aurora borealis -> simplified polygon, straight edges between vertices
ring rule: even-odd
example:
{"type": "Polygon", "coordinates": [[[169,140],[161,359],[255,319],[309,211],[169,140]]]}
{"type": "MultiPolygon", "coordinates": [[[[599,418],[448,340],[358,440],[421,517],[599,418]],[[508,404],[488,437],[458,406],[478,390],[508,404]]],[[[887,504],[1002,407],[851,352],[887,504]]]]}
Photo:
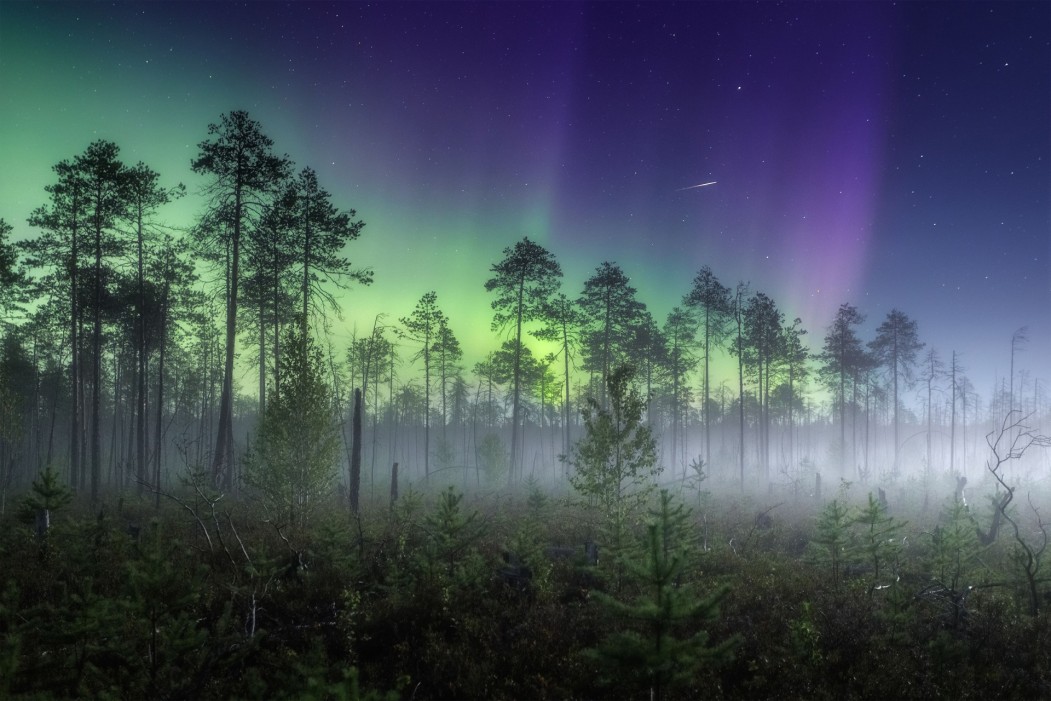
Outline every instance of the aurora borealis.
{"type": "MultiPolygon", "coordinates": [[[[801,316],[815,348],[840,303],[851,302],[867,315],[865,338],[893,306],[917,319],[921,337],[944,357],[958,349],[980,392],[1006,373],[1011,332],[1028,324],[1031,341],[1022,366],[1046,379],[1051,329],[1051,7],[1048,3],[377,3],[1,3],[0,27],[0,215],[15,226],[15,239],[32,235],[25,218],[44,201],[52,165],[101,138],[118,142],[125,162],[142,161],[193,193],[202,183],[189,166],[208,124],[230,109],[246,109],[298,166],[312,166],[338,206],[355,209],[368,226],[347,252],[355,264],[374,268],[375,284],[346,293],[343,335],[369,328],[376,313],[404,317],[424,292],[434,289],[471,361],[498,345],[483,282],[504,248],[526,234],[554,252],[565,272],[564,291],[575,298],[586,276],[604,259],[620,263],[659,323],[687,290],[695,270],[708,264],[727,286],[743,279],[774,298],[787,317],[801,316]]],[[[200,210],[200,198],[191,195],[163,212],[170,223],[187,227],[200,210]]]]}

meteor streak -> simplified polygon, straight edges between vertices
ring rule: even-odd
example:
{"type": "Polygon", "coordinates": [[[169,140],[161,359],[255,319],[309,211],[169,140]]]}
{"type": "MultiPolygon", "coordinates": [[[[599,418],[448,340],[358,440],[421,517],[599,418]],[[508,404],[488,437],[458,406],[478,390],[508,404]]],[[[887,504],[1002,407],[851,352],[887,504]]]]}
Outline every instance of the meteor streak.
{"type": "Polygon", "coordinates": [[[717,181],[713,181],[691,186],[677,189],[676,191],[683,191],[691,189],[699,188],[717,184],[717,181]]]}

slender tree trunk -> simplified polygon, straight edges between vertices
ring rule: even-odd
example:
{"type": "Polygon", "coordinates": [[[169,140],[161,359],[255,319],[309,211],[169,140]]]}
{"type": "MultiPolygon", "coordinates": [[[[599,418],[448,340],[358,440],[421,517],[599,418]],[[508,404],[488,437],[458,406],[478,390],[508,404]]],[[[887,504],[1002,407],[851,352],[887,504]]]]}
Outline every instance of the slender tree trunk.
{"type": "Polygon", "coordinates": [[[744,365],[742,328],[741,303],[740,294],[739,292],[737,303],[737,337],[739,380],[739,428],[740,450],[739,460],[740,482],[742,490],[744,489],[745,443],[745,430],[744,407],[745,397],[744,393],[743,370],[744,365]]]}
{"type": "Polygon", "coordinates": [[[101,338],[102,334],[101,309],[102,286],[101,267],[102,256],[101,243],[102,223],[99,217],[101,213],[96,213],[95,230],[95,258],[94,269],[92,359],[92,382],[91,451],[91,503],[97,502],[99,496],[101,472],[101,427],[100,420],[101,380],[101,338]]]}
{"type": "Polygon", "coordinates": [[[142,205],[137,206],[137,296],[136,345],[135,351],[137,363],[136,374],[136,398],[134,404],[136,443],[137,476],[138,480],[137,493],[141,496],[146,479],[145,470],[146,456],[145,443],[146,409],[146,384],[145,299],[143,265],[144,254],[143,249],[144,238],[142,205]]]}
{"type": "Polygon", "coordinates": [[[845,460],[846,456],[845,427],[845,402],[846,354],[841,341],[839,377],[839,418],[840,430],[839,453],[841,462],[840,467],[841,475],[846,476],[845,460]]]}
{"type": "Polygon", "coordinates": [[[899,362],[898,351],[898,336],[896,331],[893,338],[892,361],[893,397],[894,406],[893,411],[894,431],[894,473],[897,477],[900,467],[900,449],[899,426],[899,390],[898,367],[899,362]]]}
{"type": "Polygon", "coordinates": [[[429,476],[429,450],[430,428],[430,355],[429,338],[427,344],[424,350],[425,370],[425,404],[423,409],[424,413],[424,454],[425,476],[429,476]]]}
{"type": "Polygon", "coordinates": [[[156,420],[155,431],[155,442],[154,447],[156,456],[154,476],[155,496],[155,509],[160,509],[160,498],[163,450],[163,431],[164,379],[168,322],[168,303],[170,283],[166,280],[163,287],[160,312],[160,327],[159,350],[157,373],[156,420]]]}
{"type": "Polygon", "coordinates": [[[242,192],[240,182],[235,188],[235,199],[230,263],[228,269],[228,290],[226,325],[226,344],[222,392],[220,400],[218,433],[212,469],[215,486],[229,487],[232,483],[233,452],[232,395],[238,301],[240,242],[242,224],[242,192]]]}
{"type": "Polygon", "coordinates": [[[264,311],[265,305],[262,301],[260,301],[258,312],[259,338],[258,397],[258,411],[260,419],[264,415],[266,402],[266,340],[264,311]]]}
{"type": "Polygon", "coordinates": [[[279,390],[277,378],[279,372],[280,356],[280,277],[277,262],[277,245],[275,241],[273,253],[274,264],[272,286],[273,342],[273,354],[274,376],[272,385],[275,395],[279,390]]]}
{"type": "Polygon", "coordinates": [[[113,378],[112,382],[113,394],[109,464],[110,480],[118,490],[123,489],[125,480],[124,456],[120,454],[120,446],[122,441],[118,441],[118,426],[123,429],[120,411],[120,389],[122,382],[122,371],[121,354],[115,349],[113,360],[113,378]]]}
{"type": "Polygon", "coordinates": [[[312,243],[311,218],[310,213],[311,207],[310,194],[308,190],[305,200],[304,213],[304,249],[302,295],[302,327],[305,344],[308,330],[308,322],[310,287],[310,279],[309,275],[312,243]]]}
{"type": "Polygon", "coordinates": [[[703,410],[705,437],[705,465],[711,466],[711,442],[710,409],[709,405],[710,389],[709,359],[710,347],[710,310],[706,310],[705,314],[704,337],[704,375],[703,410]]]}
{"type": "Polygon", "coordinates": [[[350,509],[356,515],[359,511],[359,504],[362,444],[362,393],[360,388],[354,388],[354,404],[352,424],[353,444],[350,463],[349,486],[350,509]]]}
{"type": "Polygon", "coordinates": [[[513,377],[512,435],[511,440],[511,451],[509,464],[508,485],[514,485],[516,467],[518,459],[519,425],[520,413],[521,355],[521,342],[525,279],[523,277],[519,282],[517,306],[513,377]]]}
{"type": "Polygon", "coordinates": [[[955,475],[955,452],[956,444],[955,440],[956,426],[956,381],[957,359],[956,351],[954,349],[952,358],[951,379],[951,417],[950,440],[950,474],[955,475]]]}
{"type": "Polygon", "coordinates": [[[81,314],[78,302],[78,274],[79,262],[78,239],[78,222],[77,215],[80,206],[79,188],[74,186],[72,199],[73,218],[71,224],[71,248],[70,271],[71,307],[70,324],[71,352],[71,415],[70,438],[70,484],[76,490],[82,481],[80,455],[80,439],[82,417],[80,411],[79,391],[81,383],[79,359],[80,349],[80,338],[78,334],[81,314]]]}
{"type": "Polygon", "coordinates": [[[789,464],[792,469],[795,465],[794,428],[794,390],[795,360],[793,359],[789,365],[789,401],[787,415],[787,422],[789,453],[789,464]]]}
{"type": "Polygon", "coordinates": [[[569,350],[568,328],[563,320],[563,346],[565,389],[564,420],[564,455],[568,458],[571,453],[570,420],[570,392],[571,388],[570,383],[569,350]]]}

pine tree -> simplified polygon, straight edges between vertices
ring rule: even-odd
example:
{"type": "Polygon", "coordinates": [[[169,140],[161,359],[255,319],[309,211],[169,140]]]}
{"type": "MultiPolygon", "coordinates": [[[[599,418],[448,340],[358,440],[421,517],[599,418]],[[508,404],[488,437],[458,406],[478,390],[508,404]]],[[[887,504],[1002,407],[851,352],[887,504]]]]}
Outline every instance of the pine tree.
{"type": "Polygon", "coordinates": [[[683,297],[683,303],[688,307],[697,310],[702,338],[704,365],[703,390],[703,408],[705,431],[705,462],[711,465],[710,400],[710,381],[709,376],[711,353],[712,349],[725,341],[733,313],[733,305],[730,289],[721,284],[709,267],[705,266],[695,275],[690,291],[683,297]]]}
{"type": "Polygon", "coordinates": [[[925,345],[918,340],[917,323],[898,309],[892,309],[884,320],[876,330],[876,336],[868,345],[878,363],[885,368],[890,378],[893,392],[894,466],[895,474],[900,468],[899,412],[900,408],[899,390],[903,384],[906,389],[913,381],[912,372],[918,351],[925,345]]]}
{"type": "Polygon", "coordinates": [[[399,334],[404,338],[418,344],[420,348],[412,358],[424,360],[424,412],[423,417],[425,433],[424,448],[424,473],[429,476],[430,430],[430,418],[431,400],[430,396],[431,380],[431,366],[434,347],[440,340],[442,328],[447,326],[447,319],[436,303],[436,292],[430,291],[423,295],[410,316],[400,319],[403,329],[399,334]]]}
{"type": "Polygon", "coordinates": [[[847,397],[846,388],[848,379],[855,377],[859,368],[864,362],[865,354],[855,328],[863,322],[865,317],[852,305],[842,303],[833,322],[829,327],[825,336],[823,352],[820,357],[823,363],[820,373],[826,384],[833,393],[839,414],[841,471],[847,475],[846,457],[845,421],[847,397]]]}
{"type": "Polygon", "coordinates": [[[244,111],[234,111],[221,116],[220,123],[209,125],[208,133],[213,139],[199,143],[199,155],[191,162],[194,172],[210,176],[211,180],[203,192],[211,198],[211,212],[202,229],[223,248],[227,246],[229,262],[226,271],[226,342],[223,379],[215,451],[212,463],[213,479],[217,485],[229,483],[233,461],[233,382],[239,288],[242,275],[241,270],[242,237],[254,221],[258,221],[279,184],[287,174],[289,166],[288,160],[272,154],[273,141],[262,132],[261,126],[244,111]]]}
{"type": "Polygon", "coordinates": [[[492,303],[494,314],[492,325],[493,331],[499,331],[513,325],[513,337],[515,353],[512,381],[512,413],[511,458],[508,480],[512,484],[515,478],[520,426],[520,405],[522,381],[520,349],[524,347],[522,343],[523,324],[543,318],[548,300],[557,288],[559,279],[562,275],[561,267],[551,253],[526,237],[512,247],[504,248],[504,259],[490,267],[495,276],[485,282],[485,290],[497,293],[497,297],[492,303]]]}
{"type": "Polygon", "coordinates": [[[9,314],[19,309],[18,304],[25,300],[25,288],[27,280],[23,266],[19,265],[17,247],[7,239],[14,228],[0,217],[0,327],[7,325],[10,321],[9,314]]]}

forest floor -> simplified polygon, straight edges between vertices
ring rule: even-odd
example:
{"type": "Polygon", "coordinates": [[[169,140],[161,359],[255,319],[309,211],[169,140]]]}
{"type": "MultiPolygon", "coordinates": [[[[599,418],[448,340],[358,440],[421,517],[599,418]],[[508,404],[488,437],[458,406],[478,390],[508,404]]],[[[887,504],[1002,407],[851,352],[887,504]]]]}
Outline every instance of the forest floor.
{"type": "Polygon", "coordinates": [[[0,528],[0,698],[333,698],[626,698],[987,699],[1051,697],[1051,602],[1039,520],[1029,506],[1017,505],[1018,537],[1006,522],[990,544],[991,508],[967,508],[951,496],[925,506],[918,500],[885,504],[856,487],[831,499],[773,503],[693,489],[668,500],[683,518],[662,517],[656,492],[614,528],[607,513],[533,487],[517,493],[460,494],[456,489],[404,493],[395,505],[366,503],[359,517],[330,502],[294,524],[279,524],[253,504],[201,489],[175,493],[156,510],[146,498],[117,495],[94,507],[77,500],[51,514],[49,530],[40,536],[27,516],[6,515],[0,528]],[[646,540],[652,533],[675,533],[673,544],[646,540]]]}

